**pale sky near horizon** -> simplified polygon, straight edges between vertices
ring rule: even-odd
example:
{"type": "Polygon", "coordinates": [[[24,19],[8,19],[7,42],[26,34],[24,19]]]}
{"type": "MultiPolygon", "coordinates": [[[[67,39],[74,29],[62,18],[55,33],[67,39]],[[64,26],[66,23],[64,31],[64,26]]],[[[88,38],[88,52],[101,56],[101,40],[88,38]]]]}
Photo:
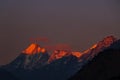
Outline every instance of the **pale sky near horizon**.
{"type": "Polygon", "coordinates": [[[48,43],[44,43],[40,42],[38,43],[44,45],[69,44],[73,49],[74,50],[79,51],[83,51],[87,49],[95,43],[99,41],[105,37],[106,36],[110,35],[114,35],[118,38],[120,38],[120,0],[0,0],[0,51],[0,64],[5,64],[9,62],[19,55],[21,51],[25,49],[31,42],[29,39],[32,38],[41,37],[45,37],[49,39],[51,41],[48,43]]]}

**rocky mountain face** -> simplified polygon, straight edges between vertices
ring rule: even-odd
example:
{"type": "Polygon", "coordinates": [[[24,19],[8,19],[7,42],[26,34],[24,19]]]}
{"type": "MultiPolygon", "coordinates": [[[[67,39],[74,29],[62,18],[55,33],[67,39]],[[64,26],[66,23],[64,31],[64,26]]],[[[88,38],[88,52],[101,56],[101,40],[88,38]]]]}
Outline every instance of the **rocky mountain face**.
{"type": "Polygon", "coordinates": [[[18,68],[25,69],[31,69],[36,67],[37,66],[45,66],[43,65],[47,64],[48,58],[49,60],[49,55],[47,51],[43,48],[42,48],[37,44],[34,43],[32,44],[27,48],[23,51],[22,52],[16,59],[9,64],[7,65],[10,67],[12,67],[16,69],[18,68]]]}

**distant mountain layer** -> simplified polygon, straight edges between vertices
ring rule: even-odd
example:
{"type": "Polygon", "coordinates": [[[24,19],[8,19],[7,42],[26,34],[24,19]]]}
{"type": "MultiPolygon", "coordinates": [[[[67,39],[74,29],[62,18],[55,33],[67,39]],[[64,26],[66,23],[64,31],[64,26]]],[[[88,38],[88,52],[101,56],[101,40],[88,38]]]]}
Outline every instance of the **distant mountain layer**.
{"type": "Polygon", "coordinates": [[[119,40],[113,44],[107,49],[99,53],[98,56],[97,56],[91,61],[89,63],[83,67],[83,69],[78,72],[72,77],[68,80],[120,80],[120,40],[119,40]]]}
{"type": "Polygon", "coordinates": [[[46,49],[35,43],[30,44],[25,50],[23,50],[21,54],[13,61],[9,64],[7,65],[9,66],[18,69],[16,68],[30,69],[37,68],[53,63],[51,62],[59,61],[59,59],[63,59],[65,57],[69,57],[73,56],[76,57],[76,58],[78,62],[82,62],[82,61],[84,62],[90,60],[95,56],[101,51],[107,48],[108,47],[117,40],[114,36],[108,36],[106,37],[102,40],[98,42],[88,49],[83,52],[79,52],[75,51],[77,52],[62,50],[56,50],[53,52],[52,53],[50,56],[49,53],[46,49]]]}

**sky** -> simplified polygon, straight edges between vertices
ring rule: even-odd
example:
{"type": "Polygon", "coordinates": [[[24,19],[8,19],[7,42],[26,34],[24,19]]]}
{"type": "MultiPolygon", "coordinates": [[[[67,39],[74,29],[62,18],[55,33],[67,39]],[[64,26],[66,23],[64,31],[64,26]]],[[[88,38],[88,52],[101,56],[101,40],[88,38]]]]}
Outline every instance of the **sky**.
{"type": "Polygon", "coordinates": [[[68,45],[75,51],[83,51],[87,49],[95,43],[101,40],[106,36],[110,35],[114,35],[118,38],[120,38],[120,0],[0,0],[0,65],[6,64],[10,62],[16,58],[21,52],[23,50],[31,43],[35,41],[30,40],[39,38],[42,39],[47,39],[48,41],[49,42],[44,42],[40,39],[37,43],[41,45],[41,46],[58,45],[68,45]]]}

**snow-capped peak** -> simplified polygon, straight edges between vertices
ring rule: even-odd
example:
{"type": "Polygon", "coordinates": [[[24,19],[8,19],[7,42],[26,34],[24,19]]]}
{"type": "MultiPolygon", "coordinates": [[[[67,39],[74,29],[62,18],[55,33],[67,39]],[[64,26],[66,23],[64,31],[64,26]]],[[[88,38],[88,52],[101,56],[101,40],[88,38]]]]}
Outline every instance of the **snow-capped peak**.
{"type": "Polygon", "coordinates": [[[82,53],[80,52],[72,52],[72,55],[78,58],[80,58],[82,55],[82,53]]]}
{"type": "Polygon", "coordinates": [[[51,55],[48,61],[48,63],[49,63],[55,60],[60,59],[64,57],[71,56],[73,56],[77,58],[80,58],[82,54],[81,52],[76,52],[78,51],[74,52],[76,51],[73,52],[65,50],[55,50],[51,55]]]}
{"type": "Polygon", "coordinates": [[[98,50],[98,52],[103,49],[110,46],[110,45],[116,41],[118,40],[113,36],[109,36],[105,37],[102,41],[100,41],[92,46],[92,47],[84,51],[83,53],[87,53],[92,50],[94,49],[98,50]]]}
{"type": "Polygon", "coordinates": [[[118,40],[113,36],[108,36],[106,37],[102,40],[103,41],[98,42],[98,46],[108,47],[113,43],[118,40]]]}
{"type": "Polygon", "coordinates": [[[37,65],[44,66],[42,65],[46,64],[49,58],[49,55],[45,48],[41,48],[38,44],[34,43],[31,44],[27,47],[29,48],[26,48],[23,52],[22,50],[22,54],[19,55],[15,60],[10,63],[10,65],[16,68],[22,68],[27,69],[31,69],[37,65]]]}
{"type": "Polygon", "coordinates": [[[62,50],[55,50],[51,55],[48,61],[48,63],[49,63],[57,59],[60,59],[65,56],[68,55],[68,51],[62,50]]]}
{"type": "Polygon", "coordinates": [[[112,44],[118,40],[113,36],[108,36],[106,37],[102,40],[95,44],[90,48],[86,50],[83,52],[83,56],[81,56],[87,59],[91,59],[95,56],[100,52],[107,48],[112,44]]]}
{"type": "Polygon", "coordinates": [[[29,48],[27,48],[23,51],[21,52],[28,55],[39,53],[42,52],[40,53],[45,53],[46,52],[45,48],[41,48],[38,44],[34,43],[31,44],[27,47],[29,48]]]}

